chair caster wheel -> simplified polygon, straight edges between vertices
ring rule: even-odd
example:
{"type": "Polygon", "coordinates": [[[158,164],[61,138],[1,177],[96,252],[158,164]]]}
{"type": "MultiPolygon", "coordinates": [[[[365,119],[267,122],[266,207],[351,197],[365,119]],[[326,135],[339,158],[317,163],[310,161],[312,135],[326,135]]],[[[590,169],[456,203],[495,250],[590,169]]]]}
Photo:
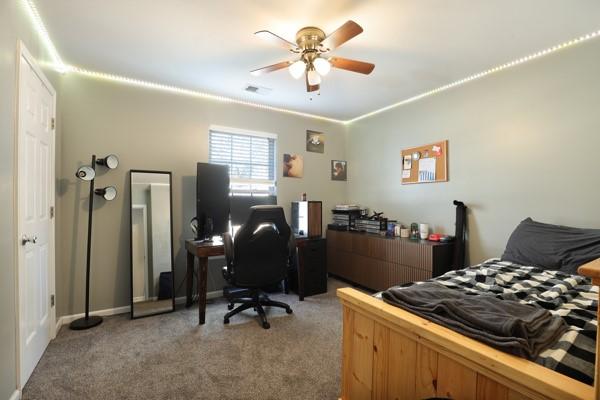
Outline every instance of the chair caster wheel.
{"type": "Polygon", "coordinates": [[[268,322],[264,322],[263,321],[262,326],[264,329],[268,329],[270,328],[270,324],[268,322]]]}
{"type": "Polygon", "coordinates": [[[228,304],[228,310],[232,310],[234,307],[234,305],[232,304],[228,304]]]}
{"type": "Polygon", "coordinates": [[[286,313],[288,314],[292,314],[293,312],[294,311],[290,308],[288,309],[286,309],[286,313]]]}
{"type": "Polygon", "coordinates": [[[224,320],[224,324],[229,324],[230,321],[229,318],[225,318],[224,320]]]}

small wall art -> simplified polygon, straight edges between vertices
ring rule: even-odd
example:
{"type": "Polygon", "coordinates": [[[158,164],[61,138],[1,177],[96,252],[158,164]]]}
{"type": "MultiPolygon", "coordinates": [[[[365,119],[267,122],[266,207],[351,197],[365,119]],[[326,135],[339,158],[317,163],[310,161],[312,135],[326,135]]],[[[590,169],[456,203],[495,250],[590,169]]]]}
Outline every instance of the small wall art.
{"type": "Polygon", "coordinates": [[[347,163],[346,161],[338,160],[332,160],[331,163],[331,179],[337,181],[346,181],[347,179],[347,163]]]}
{"type": "Polygon", "coordinates": [[[323,133],[310,130],[306,130],[306,151],[311,152],[320,153],[324,153],[325,139],[325,134],[323,133]]]}
{"type": "Polygon", "coordinates": [[[303,156],[296,154],[289,154],[285,153],[283,156],[283,177],[299,178],[303,178],[303,156]]]}

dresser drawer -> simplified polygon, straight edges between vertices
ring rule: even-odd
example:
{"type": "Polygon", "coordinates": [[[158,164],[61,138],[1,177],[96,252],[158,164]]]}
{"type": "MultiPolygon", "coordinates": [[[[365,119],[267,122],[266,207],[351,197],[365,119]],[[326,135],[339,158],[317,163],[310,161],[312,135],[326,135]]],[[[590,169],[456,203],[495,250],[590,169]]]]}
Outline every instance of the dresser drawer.
{"type": "Polygon", "coordinates": [[[328,245],[327,259],[328,271],[335,275],[374,290],[383,290],[391,286],[408,282],[425,280],[446,272],[452,267],[453,243],[436,243],[423,240],[412,241],[408,239],[351,232],[332,231],[328,230],[327,235],[333,237],[333,243],[328,245]]]}

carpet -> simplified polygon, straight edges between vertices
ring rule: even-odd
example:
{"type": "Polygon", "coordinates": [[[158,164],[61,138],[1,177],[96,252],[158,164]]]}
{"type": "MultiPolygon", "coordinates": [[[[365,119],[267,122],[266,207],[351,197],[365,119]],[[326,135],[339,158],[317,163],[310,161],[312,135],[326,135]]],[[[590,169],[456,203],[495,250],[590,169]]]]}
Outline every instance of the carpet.
{"type": "Polygon", "coordinates": [[[346,285],[330,278],[328,293],[309,297],[301,303],[295,294],[285,295],[279,293],[271,298],[289,303],[295,313],[287,315],[283,309],[270,308],[266,313],[272,328],[268,330],[262,329],[254,312],[248,310],[231,318],[230,325],[224,325],[222,320],[227,308],[225,300],[219,298],[207,306],[206,324],[199,327],[197,307],[180,309],[172,313],[129,321],[129,314],[107,317],[99,327],[85,331],[73,331],[63,326],[55,339],[50,344],[23,390],[23,399],[301,399],[337,399],[340,391],[342,317],[341,306],[335,296],[335,289],[346,285]]]}

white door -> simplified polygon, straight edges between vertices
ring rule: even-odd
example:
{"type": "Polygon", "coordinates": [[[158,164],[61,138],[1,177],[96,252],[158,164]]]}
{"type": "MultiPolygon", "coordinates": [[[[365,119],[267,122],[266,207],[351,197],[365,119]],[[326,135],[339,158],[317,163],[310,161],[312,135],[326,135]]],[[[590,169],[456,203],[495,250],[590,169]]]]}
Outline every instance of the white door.
{"type": "Polygon", "coordinates": [[[18,238],[19,242],[18,263],[18,305],[19,327],[20,367],[19,383],[22,389],[55,333],[55,313],[51,298],[54,293],[54,224],[53,219],[54,195],[54,138],[55,92],[35,65],[25,49],[21,48],[19,70],[18,144],[18,238]]]}

